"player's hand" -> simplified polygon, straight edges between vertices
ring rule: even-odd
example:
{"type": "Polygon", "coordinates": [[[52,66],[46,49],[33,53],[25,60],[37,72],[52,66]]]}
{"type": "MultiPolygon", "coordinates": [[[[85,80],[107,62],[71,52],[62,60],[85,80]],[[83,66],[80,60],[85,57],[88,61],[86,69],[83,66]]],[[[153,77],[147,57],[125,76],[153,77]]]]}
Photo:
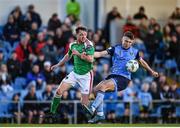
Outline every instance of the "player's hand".
{"type": "Polygon", "coordinates": [[[159,76],[158,72],[153,71],[151,72],[152,76],[157,77],[159,76]]]}
{"type": "Polygon", "coordinates": [[[56,65],[54,65],[50,67],[51,71],[58,67],[57,63],[56,65]]]}
{"type": "Polygon", "coordinates": [[[72,54],[75,55],[80,55],[80,53],[76,50],[72,50],[72,54]]]}
{"type": "Polygon", "coordinates": [[[81,59],[85,59],[86,55],[86,52],[83,52],[81,55],[81,59]]]}

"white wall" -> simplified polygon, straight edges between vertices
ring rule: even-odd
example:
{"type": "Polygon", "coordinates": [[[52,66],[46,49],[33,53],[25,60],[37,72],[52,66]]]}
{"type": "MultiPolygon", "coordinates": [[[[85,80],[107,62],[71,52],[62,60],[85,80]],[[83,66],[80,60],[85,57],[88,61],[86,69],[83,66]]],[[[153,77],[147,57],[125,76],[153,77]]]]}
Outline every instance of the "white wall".
{"type": "Polygon", "coordinates": [[[146,14],[150,17],[154,17],[158,19],[164,19],[168,18],[168,17],[172,12],[174,10],[176,6],[180,6],[180,0],[106,0],[106,11],[109,12],[112,8],[114,6],[118,7],[119,12],[125,17],[127,16],[127,11],[129,15],[133,15],[134,13],[138,11],[139,6],[144,6],[146,10],[146,14]]]}
{"type": "MultiPolygon", "coordinates": [[[[143,5],[146,9],[146,12],[149,17],[154,17],[158,19],[166,19],[172,12],[176,6],[180,6],[180,0],[98,0],[99,2],[99,12],[95,12],[94,11],[94,0],[77,0],[81,5],[81,13],[80,18],[82,19],[82,23],[88,27],[92,29],[94,28],[94,13],[98,13],[99,17],[99,20],[98,25],[101,29],[104,25],[104,23],[106,18],[106,14],[111,10],[113,6],[117,6],[122,16],[126,17],[128,14],[133,15],[138,10],[139,6],[143,5]]],[[[20,5],[20,6],[25,14],[26,9],[29,4],[34,4],[36,8],[37,12],[39,12],[43,20],[43,24],[47,24],[48,20],[54,12],[58,13],[61,20],[65,20],[64,19],[66,15],[65,7],[66,3],[69,0],[0,0],[0,25],[2,25],[6,23],[7,19],[7,17],[11,11],[16,5],[20,5]]]]}
{"type": "Polygon", "coordinates": [[[35,10],[37,10],[41,16],[42,20],[43,20],[43,24],[46,24],[49,18],[54,12],[57,12],[58,8],[58,1],[56,0],[0,0],[0,23],[1,25],[6,23],[7,19],[7,18],[9,14],[13,9],[16,5],[19,5],[21,8],[24,14],[26,12],[27,8],[28,5],[30,4],[34,4],[35,6],[35,10]]]}
{"type": "MultiPolygon", "coordinates": [[[[19,5],[24,13],[25,13],[29,4],[34,4],[35,6],[35,10],[37,10],[41,16],[44,25],[46,25],[48,21],[52,14],[56,12],[59,16],[61,20],[64,20],[66,16],[65,5],[66,7],[67,0],[0,0],[0,25],[4,25],[6,22],[9,14],[13,9],[16,5],[19,5]]],[[[81,5],[81,13],[80,18],[82,19],[82,23],[88,27],[92,29],[93,29],[94,25],[94,16],[93,18],[94,10],[94,0],[77,0],[81,5]]]]}

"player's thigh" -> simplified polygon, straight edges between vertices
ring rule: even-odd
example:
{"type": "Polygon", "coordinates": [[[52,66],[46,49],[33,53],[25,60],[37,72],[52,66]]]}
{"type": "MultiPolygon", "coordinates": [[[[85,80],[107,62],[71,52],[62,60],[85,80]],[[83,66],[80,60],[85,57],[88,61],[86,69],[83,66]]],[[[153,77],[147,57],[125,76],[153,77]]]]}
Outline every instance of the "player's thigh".
{"type": "Polygon", "coordinates": [[[68,89],[71,88],[74,84],[75,86],[76,81],[77,82],[74,72],[73,71],[67,75],[62,81],[56,91],[59,95],[62,95],[64,91],[70,90],[68,89]]]}
{"type": "Polygon", "coordinates": [[[80,89],[81,94],[85,94],[89,95],[90,94],[92,90],[93,80],[93,75],[92,71],[84,75],[78,76],[78,83],[80,86],[79,91],[80,89]]]}
{"type": "Polygon", "coordinates": [[[61,94],[65,93],[63,92],[68,90],[72,87],[70,83],[67,83],[62,81],[58,88],[57,88],[56,92],[60,95],[63,95],[61,94]]]}
{"type": "Polygon", "coordinates": [[[94,92],[101,91],[105,92],[106,91],[114,91],[115,90],[115,86],[113,81],[110,79],[109,80],[105,80],[101,82],[94,88],[94,92]]]}

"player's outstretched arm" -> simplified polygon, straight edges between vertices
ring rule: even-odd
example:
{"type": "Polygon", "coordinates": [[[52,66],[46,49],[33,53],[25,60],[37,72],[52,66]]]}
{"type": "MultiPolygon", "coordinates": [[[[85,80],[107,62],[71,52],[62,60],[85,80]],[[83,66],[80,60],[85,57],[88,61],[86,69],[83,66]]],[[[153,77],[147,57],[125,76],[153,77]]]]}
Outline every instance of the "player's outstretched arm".
{"type": "Polygon", "coordinates": [[[64,59],[62,59],[56,64],[52,66],[51,65],[51,70],[55,69],[56,68],[65,64],[71,57],[67,54],[62,58],[64,59]]]}
{"type": "Polygon", "coordinates": [[[94,58],[98,58],[103,57],[109,54],[108,53],[105,49],[104,51],[99,52],[95,52],[94,54],[94,58]]]}
{"type": "Polygon", "coordinates": [[[151,76],[158,77],[159,76],[158,72],[157,72],[150,68],[150,67],[147,63],[146,61],[141,58],[141,59],[138,60],[140,65],[147,70],[153,75],[151,76]]]}

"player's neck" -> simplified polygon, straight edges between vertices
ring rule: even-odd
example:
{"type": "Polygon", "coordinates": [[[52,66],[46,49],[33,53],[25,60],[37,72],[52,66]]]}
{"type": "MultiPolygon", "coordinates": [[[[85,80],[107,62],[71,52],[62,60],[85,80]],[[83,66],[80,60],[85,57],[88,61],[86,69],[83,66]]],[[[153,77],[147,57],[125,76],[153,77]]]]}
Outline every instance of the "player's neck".
{"type": "Polygon", "coordinates": [[[84,42],[77,40],[77,44],[82,44],[84,42]]]}

